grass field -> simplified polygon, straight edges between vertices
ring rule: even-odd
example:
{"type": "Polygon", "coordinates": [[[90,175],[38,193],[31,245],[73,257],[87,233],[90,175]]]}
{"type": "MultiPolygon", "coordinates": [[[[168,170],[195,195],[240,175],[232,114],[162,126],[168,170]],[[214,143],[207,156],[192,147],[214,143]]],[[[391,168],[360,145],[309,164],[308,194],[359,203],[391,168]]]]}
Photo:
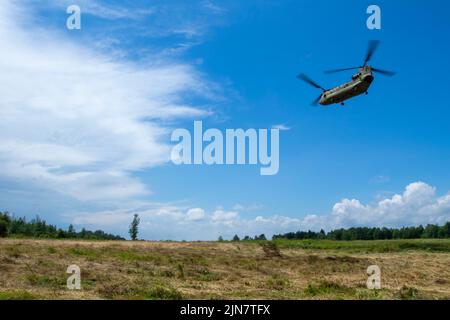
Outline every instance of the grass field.
{"type": "Polygon", "coordinates": [[[79,241],[0,239],[0,299],[450,299],[450,240],[334,241],[296,241],[276,240],[275,245],[265,242],[175,242],[79,241]],[[377,265],[381,268],[382,290],[370,290],[366,288],[366,268],[371,265],[377,265]],[[81,268],[82,290],[70,290],[66,289],[67,267],[75,263],[81,268]]]}

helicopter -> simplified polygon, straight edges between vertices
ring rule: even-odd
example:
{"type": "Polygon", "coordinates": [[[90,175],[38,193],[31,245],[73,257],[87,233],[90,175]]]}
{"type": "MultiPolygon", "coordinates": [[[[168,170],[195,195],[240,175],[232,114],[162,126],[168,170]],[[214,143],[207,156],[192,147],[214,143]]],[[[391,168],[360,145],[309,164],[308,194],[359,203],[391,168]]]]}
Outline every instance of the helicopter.
{"type": "Polygon", "coordinates": [[[321,86],[311,79],[306,75],[302,73],[297,76],[298,79],[302,80],[316,88],[320,89],[324,92],[312,103],[313,107],[319,104],[325,106],[325,105],[338,104],[345,105],[344,101],[364,93],[368,95],[368,90],[374,79],[373,73],[378,73],[387,76],[395,76],[395,72],[374,68],[368,64],[378,47],[380,42],[377,40],[373,40],[369,42],[366,57],[362,66],[338,69],[325,71],[326,74],[330,74],[345,71],[358,69],[358,72],[352,76],[352,80],[334,88],[330,89],[326,89],[321,86]]]}

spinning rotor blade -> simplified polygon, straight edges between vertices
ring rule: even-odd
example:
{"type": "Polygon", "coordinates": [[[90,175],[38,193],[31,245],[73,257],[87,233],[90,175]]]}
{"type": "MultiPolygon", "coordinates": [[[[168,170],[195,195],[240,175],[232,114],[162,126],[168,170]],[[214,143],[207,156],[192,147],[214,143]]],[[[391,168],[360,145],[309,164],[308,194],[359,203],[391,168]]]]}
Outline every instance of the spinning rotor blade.
{"type": "Polygon", "coordinates": [[[352,67],[350,68],[335,69],[331,70],[325,71],[326,74],[330,74],[344,71],[358,69],[361,67],[352,67]]]}
{"type": "Polygon", "coordinates": [[[311,103],[311,106],[317,106],[318,105],[320,100],[322,96],[321,94],[318,98],[311,103]]]}
{"type": "Polygon", "coordinates": [[[326,91],[326,89],[325,89],[321,86],[312,80],[307,76],[304,74],[300,74],[296,77],[301,80],[302,80],[311,85],[317,88],[323,90],[321,91],[326,91]]]}
{"type": "Polygon", "coordinates": [[[369,43],[368,50],[366,56],[366,58],[364,62],[363,66],[366,66],[371,59],[376,50],[377,49],[380,42],[381,41],[375,40],[371,40],[369,43]]]}
{"type": "MultiPolygon", "coordinates": [[[[326,71],[324,72],[327,74],[340,72],[349,70],[353,70],[362,68],[368,65],[369,62],[373,56],[373,55],[377,49],[381,41],[377,40],[372,40],[368,42],[370,43],[369,44],[365,60],[363,65],[358,67],[345,68],[326,71]]],[[[393,72],[376,69],[373,68],[371,69],[382,74],[389,75],[394,75],[394,73],[393,72]]]]}
{"type": "Polygon", "coordinates": [[[372,71],[388,76],[393,76],[397,73],[390,71],[374,68],[371,68],[372,71]]]}

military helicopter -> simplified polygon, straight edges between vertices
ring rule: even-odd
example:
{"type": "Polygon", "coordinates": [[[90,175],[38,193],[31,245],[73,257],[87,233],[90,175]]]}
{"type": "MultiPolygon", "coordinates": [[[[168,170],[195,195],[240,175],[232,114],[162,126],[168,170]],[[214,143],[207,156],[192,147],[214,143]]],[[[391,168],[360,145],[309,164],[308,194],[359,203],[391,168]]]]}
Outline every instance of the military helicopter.
{"type": "Polygon", "coordinates": [[[374,79],[374,72],[382,74],[382,75],[391,76],[395,75],[395,72],[378,69],[370,66],[368,64],[379,45],[379,40],[371,40],[369,44],[365,60],[364,61],[363,66],[331,70],[324,72],[328,74],[351,70],[359,69],[357,73],[352,76],[352,80],[334,88],[330,89],[326,89],[321,86],[312,80],[305,74],[299,74],[297,78],[306,82],[314,87],[322,90],[324,92],[311,104],[314,106],[318,104],[323,105],[339,104],[344,105],[344,101],[364,93],[368,95],[368,90],[374,79]]]}

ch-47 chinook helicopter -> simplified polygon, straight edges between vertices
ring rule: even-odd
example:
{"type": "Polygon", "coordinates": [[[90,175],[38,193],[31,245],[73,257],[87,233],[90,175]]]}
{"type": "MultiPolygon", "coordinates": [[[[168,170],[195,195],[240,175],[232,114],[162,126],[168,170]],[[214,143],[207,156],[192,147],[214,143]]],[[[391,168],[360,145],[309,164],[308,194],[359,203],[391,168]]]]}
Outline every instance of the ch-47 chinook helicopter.
{"type": "Polygon", "coordinates": [[[365,60],[362,66],[325,71],[328,74],[350,70],[359,69],[357,73],[352,76],[352,80],[348,82],[329,90],[325,89],[304,74],[298,74],[298,79],[302,80],[317,88],[322,90],[323,92],[311,105],[328,105],[340,103],[344,106],[344,101],[353,97],[363,94],[363,93],[368,94],[368,90],[374,79],[373,73],[376,72],[388,76],[392,76],[396,74],[393,72],[379,69],[369,66],[368,64],[377,48],[380,41],[374,40],[369,42],[369,44],[365,60]]]}

